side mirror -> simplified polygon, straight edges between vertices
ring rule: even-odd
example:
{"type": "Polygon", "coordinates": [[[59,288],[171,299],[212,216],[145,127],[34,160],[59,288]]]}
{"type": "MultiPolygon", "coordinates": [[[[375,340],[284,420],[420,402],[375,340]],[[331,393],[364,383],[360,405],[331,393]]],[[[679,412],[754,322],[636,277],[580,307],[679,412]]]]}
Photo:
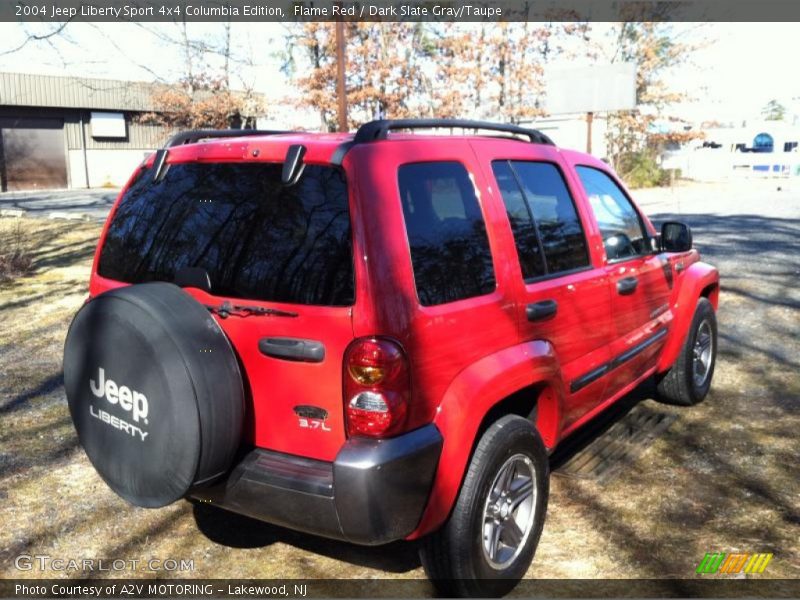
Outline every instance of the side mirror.
{"type": "Polygon", "coordinates": [[[630,239],[624,232],[616,232],[604,239],[604,245],[608,260],[615,260],[637,255],[630,239]]]}
{"type": "Polygon", "coordinates": [[[660,242],[661,250],[667,252],[684,252],[692,249],[693,244],[691,230],[686,224],[678,222],[671,221],[663,223],[661,231],[660,242]]]}

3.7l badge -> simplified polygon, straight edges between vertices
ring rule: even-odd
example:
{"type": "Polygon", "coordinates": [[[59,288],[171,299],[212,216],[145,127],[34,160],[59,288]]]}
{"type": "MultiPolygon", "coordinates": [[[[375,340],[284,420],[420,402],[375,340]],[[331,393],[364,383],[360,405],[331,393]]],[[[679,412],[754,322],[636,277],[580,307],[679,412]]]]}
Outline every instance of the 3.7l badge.
{"type": "Polygon", "coordinates": [[[311,405],[299,405],[294,407],[294,411],[297,415],[299,419],[298,423],[300,428],[325,431],[330,432],[331,428],[327,426],[325,422],[329,413],[323,408],[311,405]]]}

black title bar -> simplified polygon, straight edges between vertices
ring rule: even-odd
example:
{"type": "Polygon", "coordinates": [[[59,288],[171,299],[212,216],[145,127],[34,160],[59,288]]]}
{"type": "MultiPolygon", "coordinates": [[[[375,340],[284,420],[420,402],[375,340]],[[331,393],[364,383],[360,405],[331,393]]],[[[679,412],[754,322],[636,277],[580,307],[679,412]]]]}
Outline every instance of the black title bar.
{"type": "Polygon", "coordinates": [[[100,22],[224,22],[300,22],[345,20],[385,22],[411,21],[422,22],[496,22],[553,21],[572,22],[595,21],[724,22],[783,22],[800,21],[800,3],[796,0],[565,0],[491,0],[487,1],[451,0],[366,1],[218,0],[3,0],[0,4],[0,22],[62,22],[67,21],[100,22]]]}

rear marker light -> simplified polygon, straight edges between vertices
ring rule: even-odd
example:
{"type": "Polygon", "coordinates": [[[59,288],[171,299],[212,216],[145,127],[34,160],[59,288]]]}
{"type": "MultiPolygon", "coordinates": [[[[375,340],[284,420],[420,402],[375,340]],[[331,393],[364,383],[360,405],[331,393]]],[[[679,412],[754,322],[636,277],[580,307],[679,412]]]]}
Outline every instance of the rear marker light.
{"type": "Polygon", "coordinates": [[[385,437],[398,432],[402,427],[405,421],[409,391],[409,379],[407,359],[400,345],[392,340],[377,338],[362,338],[352,343],[345,354],[344,375],[344,389],[348,435],[353,436],[385,437]]]}

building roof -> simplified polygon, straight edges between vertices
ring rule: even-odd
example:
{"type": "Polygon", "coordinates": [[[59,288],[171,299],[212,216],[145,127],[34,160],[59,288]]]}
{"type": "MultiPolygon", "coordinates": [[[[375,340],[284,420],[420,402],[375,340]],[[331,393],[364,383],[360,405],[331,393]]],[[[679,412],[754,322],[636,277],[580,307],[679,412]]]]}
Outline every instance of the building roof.
{"type": "MultiPolygon", "coordinates": [[[[124,81],[107,79],[40,75],[20,73],[0,73],[0,106],[40,107],[127,111],[157,112],[158,108],[153,101],[153,95],[170,87],[164,84],[124,81]]],[[[256,93],[251,96],[259,100],[263,99],[261,94],[256,93]]],[[[234,95],[245,93],[233,91],[234,95]]]]}
{"type": "Polygon", "coordinates": [[[133,82],[105,79],[39,75],[19,73],[0,73],[0,105],[15,106],[118,110],[139,111],[154,111],[155,107],[152,101],[153,93],[163,88],[159,85],[142,82],[133,82]]]}

